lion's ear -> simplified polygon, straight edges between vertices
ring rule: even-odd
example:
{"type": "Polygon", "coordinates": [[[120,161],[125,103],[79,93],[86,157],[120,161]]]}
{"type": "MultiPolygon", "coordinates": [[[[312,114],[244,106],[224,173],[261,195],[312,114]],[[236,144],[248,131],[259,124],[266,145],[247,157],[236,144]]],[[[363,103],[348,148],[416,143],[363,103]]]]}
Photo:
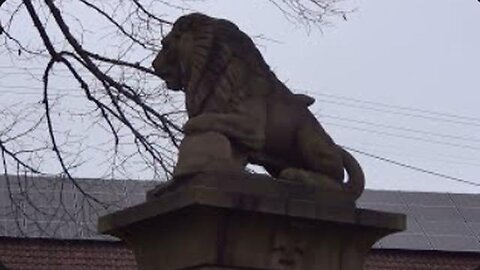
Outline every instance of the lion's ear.
{"type": "Polygon", "coordinates": [[[311,105],[315,102],[315,100],[314,98],[304,94],[294,94],[294,96],[296,99],[298,101],[305,104],[307,107],[311,105]]]}

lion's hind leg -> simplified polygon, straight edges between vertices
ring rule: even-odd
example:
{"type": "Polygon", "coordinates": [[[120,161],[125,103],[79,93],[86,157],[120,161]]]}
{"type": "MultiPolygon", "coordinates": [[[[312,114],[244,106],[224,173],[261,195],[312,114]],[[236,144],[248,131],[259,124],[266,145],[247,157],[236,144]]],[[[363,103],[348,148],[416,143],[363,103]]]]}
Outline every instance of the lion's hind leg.
{"type": "Polygon", "coordinates": [[[303,125],[298,131],[296,145],[297,157],[301,162],[301,168],[285,168],[280,174],[280,178],[296,181],[304,182],[306,184],[316,185],[329,190],[336,190],[341,189],[345,173],[344,172],[343,161],[341,153],[337,150],[337,146],[333,142],[330,137],[326,134],[320,126],[314,125],[303,125]]]}
{"type": "Polygon", "coordinates": [[[315,172],[323,174],[331,178],[338,183],[342,183],[345,175],[342,154],[339,150],[338,147],[320,125],[305,125],[298,130],[297,139],[297,144],[298,150],[304,164],[304,168],[315,172]]]}

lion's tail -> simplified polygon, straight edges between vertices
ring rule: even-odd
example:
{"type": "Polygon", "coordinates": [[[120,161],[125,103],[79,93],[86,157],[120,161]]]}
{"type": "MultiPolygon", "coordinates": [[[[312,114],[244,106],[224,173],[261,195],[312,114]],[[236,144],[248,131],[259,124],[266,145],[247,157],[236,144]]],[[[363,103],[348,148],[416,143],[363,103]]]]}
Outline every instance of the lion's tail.
{"type": "Polygon", "coordinates": [[[339,147],[342,153],[342,157],[344,164],[346,170],[348,175],[348,181],[345,185],[345,190],[354,196],[355,200],[359,198],[363,191],[365,186],[365,177],[362,169],[360,165],[356,159],[347,151],[341,147],[339,147]]]}

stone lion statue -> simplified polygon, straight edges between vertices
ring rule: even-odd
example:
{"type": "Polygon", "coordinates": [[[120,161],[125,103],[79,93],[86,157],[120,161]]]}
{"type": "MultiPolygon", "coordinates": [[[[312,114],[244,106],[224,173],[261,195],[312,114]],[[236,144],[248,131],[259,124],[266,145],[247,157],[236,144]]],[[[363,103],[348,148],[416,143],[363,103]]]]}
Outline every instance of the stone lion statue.
{"type": "Polygon", "coordinates": [[[180,146],[178,162],[174,172],[174,177],[207,170],[243,170],[247,163],[260,165],[274,177],[319,186],[327,190],[345,191],[357,199],[364,189],[364,175],[358,162],[346,151],[337,145],[325,131],[307,107],[315,101],[310,96],[292,93],[275,75],[265,61],[251,39],[234,24],[226,20],[214,18],[198,13],[193,13],[179,18],[174,24],[170,33],[163,38],[161,50],[153,62],[155,73],[164,80],[168,89],[185,92],[186,107],[189,119],[184,127],[185,137],[180,146]],[[348,180],[344,182],[344,170],[348,175],[348,180]]]}

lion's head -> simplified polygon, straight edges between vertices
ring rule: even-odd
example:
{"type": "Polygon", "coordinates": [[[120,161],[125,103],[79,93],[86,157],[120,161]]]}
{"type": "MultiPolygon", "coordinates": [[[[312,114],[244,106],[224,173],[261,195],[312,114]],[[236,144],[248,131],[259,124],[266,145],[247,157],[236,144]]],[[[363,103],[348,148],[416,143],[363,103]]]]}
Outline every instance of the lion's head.
{"type": "MultiPolygon", "coordinates": [[[[208,17],[200,14],[192,14],[186,16],[180,17],[174,24],[169,34],[168,34],[161,40],[162,48],[155,59],[152,64],[156,73],[166,82],[168,88],[172,90],[183,90],[187,86],[189,74],[191,69],[190,65],[193,58],[195,43],[197,43],[194,37],[206,29],[206,25],[208,21],[208,17]]],[[[205,44],[207,49],[211,44],[205,44]]]]}
{"type": "MultiPolygon", "coordinates": [[[[199,13],[193,13],[179,18],[174,24],[171,31],[162,41],[162,48],[158,55],[153,62],[154,71],[166,82],[168,89],[185,91],[187,108],[190,117],[204,111],[206,102],[221,104],[227,106],[230,101],[240,94],[239,91],[250,91],[245,86],[251,78],[262,78],[269,81],[277,79],[266,63],[251,39],[234,24],[226,20],[213,18],[199,13]]],[[[218,112],[223,108],[216,108],[218,112]]]]}
{"type": "Polygon", "coordinates": [[[178,91],[183,89],[184,85],[182,77],[183,74],[180,62],[178,49],[179,49],[180,38],[178,35],[174,35],[171,33],[162,40],[162,49],[155,59],[152,64],[157,75],[164,80],[168,88],[172,90],[178,91]]]}

